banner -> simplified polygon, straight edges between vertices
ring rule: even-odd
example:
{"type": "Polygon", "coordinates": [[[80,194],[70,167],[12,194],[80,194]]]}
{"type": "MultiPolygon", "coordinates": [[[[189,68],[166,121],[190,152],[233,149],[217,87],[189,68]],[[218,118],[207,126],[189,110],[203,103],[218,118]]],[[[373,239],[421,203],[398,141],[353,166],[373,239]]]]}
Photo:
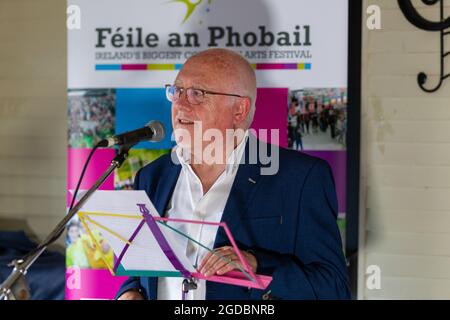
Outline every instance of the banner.
{"type": "MultiPolygon", "coordinates": [[[[85,161],[92,147],[102,138],[141,127],[151,120],[163,122],[169,134],[159,143],[141,143],[131,150],[129,160],[100,187],[104,190],[130,189],[137,170],[169,151],[174,145],[171,128],[171,106],[165,95],[164,84],[172,84],[186,59],[198,52],[211,47],[224,47],[238,52],[250,62],[256,73],[258,87],[255,116],[252,129],[279,129],[279,141],[267,140],[288,148],[320,157],[328,161],[333,171],[338,195],[339,211],[339,224],[343,237],[345,233],[347,83],[348,0],[195,0],[156,1],[152,0],[69,0],[68,4],[74,15],[69,14],[68,20],[79,18],[79,27],[68,30],[68,206],[85,161]]],[[[110,276],[100,252],[113,259],[111,249],[99,233],[95,235],[101,248],[92,243],[78,220],[74,219],[67,228],[67,270],[66,299],[112,299],[125,278],[110,276]]],[[[100,149],[95,152],[80,189],[88,189],[107,167],[115,154],[114,149],[100,149]]]]}

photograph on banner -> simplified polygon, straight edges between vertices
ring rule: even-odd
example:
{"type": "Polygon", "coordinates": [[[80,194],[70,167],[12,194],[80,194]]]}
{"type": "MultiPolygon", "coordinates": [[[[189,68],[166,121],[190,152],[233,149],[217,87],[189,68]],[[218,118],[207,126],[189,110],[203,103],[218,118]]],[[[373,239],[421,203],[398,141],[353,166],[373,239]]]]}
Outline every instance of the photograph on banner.
{"type": "Polygon", "coordinates": [[[328,162],[331,168],[335,182],[338,204],[338,224],[343,242],[345,243],[345,228],[346,222],[345,218],[346,204],[346,147],[347,125],[347,88],[319,88],[305,87],[307,88],[291,89],[289,91],[287,125],[288,138],[287,147],[322,159],[328,162]]]}
{"type": "Polygon", "coordinates": [[[346,88],[303,88],[305,89],[290,90],[289,97],[288,128],[288,148],[296,150],[346,150],[347,116],[347,92],[346,88]]]}
{"type": "Polygon", "coordinates": [[[82,269],[107,269],[113,262],[113,252],[111,247],[105,240],[101,232],[97,229],[91,229],[92,234],[90,235],[87,230],[85,225],[81,222],[77,215],[69,222],[66,228],[66,267],[78,267],[82,269]]]}
{"type": "Polygon", "coordinates": [[[115,131],[115,113],[116,95],[114,89],[88,89],[84,90],[68,90],[68,143],[70,148],[92,148],[97,143],[103,139],[113,135],[115,131]]]}
{"type": "Polygon", "coordinates": [[[115,190],[133,190],[134,180],[135,176],[139,169],[157,159],[161,156],[170,152],[170,149],[133,149],[129,151],[129,156],[119,169],[115,170],[114,185],[115,190]]]}

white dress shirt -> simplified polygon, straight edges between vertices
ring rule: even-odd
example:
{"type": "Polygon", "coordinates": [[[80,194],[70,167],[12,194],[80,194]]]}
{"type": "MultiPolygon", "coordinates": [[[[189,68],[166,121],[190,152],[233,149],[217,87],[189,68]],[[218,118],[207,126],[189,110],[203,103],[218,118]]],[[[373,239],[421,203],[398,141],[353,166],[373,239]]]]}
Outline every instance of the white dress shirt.
{"type": "MultiPolygon", "coordinates": [[[[182,168],[166,212],[166,217],[182,219],[196,220],[212,222],[220,222],[233,183],[244,151],[248,134],[247,130],[244,137],[237,147],[233,150],[229,157],[224,171],[217,179],[205,195],[200,180],[190,165],[189,153],[181,148],[177,147],[175,152],[181,164],[182,168]]],[[[202,244],[208,248],[212,249],[214,244],[218,227],[199,224],[184,224],[171,222],[170,224],[193,239],[202,244]]],[[[158,279],[158,290],[157,294],[158,300],[178,300],[182,299],[182,286],[183,278],[162,277],[158,279]]],[[[199,266],[203,258],[208,252],[208,251],[187,238],[179,237],[180,241],[184,241],[186,248],[186,254],[194,266],[199,266]]],[[[187,300],[204,300],[206,295],[206,280],[198,280],[196,290],[190,290],[187,296],[187,300]]]]}

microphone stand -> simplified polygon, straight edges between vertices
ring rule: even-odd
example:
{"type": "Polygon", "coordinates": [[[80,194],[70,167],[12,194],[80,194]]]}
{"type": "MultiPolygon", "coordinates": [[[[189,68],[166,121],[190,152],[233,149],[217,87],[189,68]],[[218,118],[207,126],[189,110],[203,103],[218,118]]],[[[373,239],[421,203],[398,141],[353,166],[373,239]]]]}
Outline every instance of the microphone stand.
{"type": "Polygon", "coordinates": [[[71,219],[91,196],[113,172],[117,168],[121,166],[128,156],[128,152],[136,143],[121,146],[117,155],[111,162],[108,168],[94,184],[81,198],[77,203],[60,222],[41,244],[34,250],[19,260],[14,260],[8,265],[14,267],[11,273],[5,281],[0,285],[0,300],[25,300],[30,298],[30,291],[25,276],[30,267],[43,252],[47,249],[48,245],[55,241],[61,235],[64,230],[66,225],[71,219]]]}

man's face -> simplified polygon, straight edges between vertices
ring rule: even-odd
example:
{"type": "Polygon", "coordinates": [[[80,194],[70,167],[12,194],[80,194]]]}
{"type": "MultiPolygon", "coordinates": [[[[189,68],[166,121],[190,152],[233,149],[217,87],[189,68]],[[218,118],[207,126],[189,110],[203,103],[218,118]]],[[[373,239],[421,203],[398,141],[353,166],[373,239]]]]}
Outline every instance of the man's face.
{"type": "MultiPolygon", "coordinates": [[[[192,141],[180,141],[177,131],[181,129],[187,130],[191,139],[194,139],[194,129],[202,135],[207,130],[212,128],[217,129],[222,132],[222,137],[225,137],[226,129],[234,129],[233,114],[233,104],[236,98],[232,97],[219,95],[205,95],[204,100],[201,104],[192,105],[188,102],[185,91],[178,100],[172,104],[172,123],[178,145],[185,147],[192,147],[192,141]]],[[[176,78],[175,85],[185,88],[194,88],[224,93],[234,93],[232,88],[230,79],[225,79],[214,65],[203,63],[197,60],[186,63],[176,78]]],[[[209,143],[203,142],[202,149],[209,143]]],[[[194,142],[199,144],[199,141],[194,142]]]]}

